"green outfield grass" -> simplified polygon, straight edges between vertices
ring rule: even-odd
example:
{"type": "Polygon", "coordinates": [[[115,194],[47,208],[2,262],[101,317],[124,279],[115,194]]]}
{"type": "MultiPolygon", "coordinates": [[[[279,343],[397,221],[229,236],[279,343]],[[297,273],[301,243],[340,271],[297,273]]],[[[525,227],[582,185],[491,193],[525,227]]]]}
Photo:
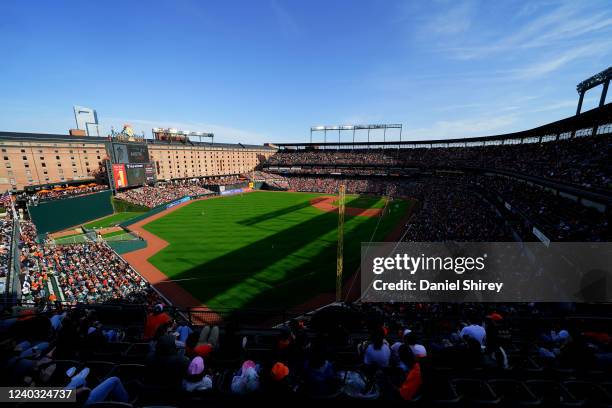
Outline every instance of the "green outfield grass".
{"type": "Polygon", "coordinates": [[[62,245],[76,243],[82,243],[87,241],[86,236],[85,234],[74,234],[66,236],[65,236],[54,240],[57,245],[62,245]]]}
{"type": "Polygon", "coordinates": [[[93,229],[105,228],[109,227],[114,226],[122,222],[143,214],[145,212],[119,212],[84,225],[86,228],[93,229]]]}
{"type": "MultiPolygon", "coordinates": [[[[352,195],[346,195],[345,200],[345,206],[348,207],[364,209],[375,208],[384,208],[385,204],[385,199],[382,197],[363,195],[352,195]]],[[[337,206],[338,204],[338,200],[336,200],[332,203],[337,206]]]]}
{"type": "Polygon", "coordinates": [[[129,235],[126,231],[122,229],[122,230],[115,231],[104,234],[102,234],[102,238],[108,238],[123,235],[129,235]]]}
{"type": "MultiPolygon", "coordinates": [[[[149,259],[151,263],[190,292],[205,304],[213,308],[267,308],[276,310],[306,302],[321,293],[334,290],[336,265],[337,213],[324,212],[310,205],[310,200],[320,195],[304,193],[255,192],[247,194],[195,202],[148,224],[143,227],[171,244],[149,259]]],[[[383,240],[405,214],[412,203],[395,199],[384,218],[352,217],[347,215],[345,226],[345,279],[358,269],[361,242],[383,240]],[[380,224],[373,234],[380,219],[380,224]]]]}

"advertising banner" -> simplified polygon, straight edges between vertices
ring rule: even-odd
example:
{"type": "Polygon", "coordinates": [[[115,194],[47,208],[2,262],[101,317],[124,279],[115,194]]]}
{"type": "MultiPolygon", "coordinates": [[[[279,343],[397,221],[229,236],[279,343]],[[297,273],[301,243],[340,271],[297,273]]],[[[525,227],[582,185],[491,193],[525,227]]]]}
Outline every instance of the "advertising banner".
{"type": "Polygon", "coordinates": [[[151,163],[147,163],[149,164],[145,164],[145,179],[146,183],[153,183],[156,181],[156,177],[154,165],[151,163]]]}
{"type": "Polygon", "coordinates": [[[114,181],[114,185],[116,189],[124,188],[128,186],[128,182],[126,170],[124,164],[113,164],[112,167],[113,177],[114,181]]]}
{"type": "Polygon", "coordinates": [[[219,193],[222,195],[229,195],[238,194],[243,192],[243,189],[234,189],[230,190],[223,190],[219,193]]]}
{"type": "Polygon", "coordinates": [[[166,209],[171,208],[177,205],[191,200],[191,198],[189,195],[178,200],[172,202],[166,205],[166,209]]]}

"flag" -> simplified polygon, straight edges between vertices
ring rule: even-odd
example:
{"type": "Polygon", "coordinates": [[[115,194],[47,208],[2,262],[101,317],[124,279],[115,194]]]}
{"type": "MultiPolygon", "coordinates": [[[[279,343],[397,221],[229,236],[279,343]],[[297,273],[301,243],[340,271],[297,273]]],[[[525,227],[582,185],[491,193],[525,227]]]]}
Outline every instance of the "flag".
{"type": "Polygon", "coordinates": [[[7,190],[0,198],[0,204],[1,204],[6,207],[10,206],[12,198],[12,197],[8,191],[7,190]]]}

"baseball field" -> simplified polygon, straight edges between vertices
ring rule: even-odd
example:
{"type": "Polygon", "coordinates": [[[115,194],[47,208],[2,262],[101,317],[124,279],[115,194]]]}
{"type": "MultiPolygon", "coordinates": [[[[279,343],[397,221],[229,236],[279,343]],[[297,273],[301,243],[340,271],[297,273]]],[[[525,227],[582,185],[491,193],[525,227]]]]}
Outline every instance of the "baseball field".
{"type": "MultiPolygon", "coordinates": [[[[329,207],[316,206],[318,201],[335,202],[335,198],[319,194],[259,191],[252,193],[194,202],[145,225],[144,229],[168,242],[168,246],[150,258],[148,261],[210,308],[253,308],[277,310],[302,304],[325,292],[333,291],[335,282],[338,215],[329,207]]],[[[397,199],[390,202],[382,216],[373,216],[365,211],[381,211],[385,203],[381,197],[347,196],[347,207],[353,206],[354,212],[347,211],[345,224],[344,277],[349,278],[359,267],[361,242],[384,240],[407,214],[411,202],[397,199]]]]}

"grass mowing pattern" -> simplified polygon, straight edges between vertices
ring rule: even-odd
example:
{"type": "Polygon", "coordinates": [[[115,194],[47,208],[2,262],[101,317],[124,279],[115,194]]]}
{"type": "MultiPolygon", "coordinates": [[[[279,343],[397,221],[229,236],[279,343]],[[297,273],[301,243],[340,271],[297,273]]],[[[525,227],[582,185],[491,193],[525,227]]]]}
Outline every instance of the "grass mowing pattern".
{"type": "MultiPolygon", "coordinates": [[[[336,262],[337,213],[324,212],[311,206],[309,201],[320,195],[304,193],[255,192],[247,194],[195,202],[148,224],[144,228],[168,242],[169,246],[149,259],[151,263],[211,308],[262,308],[275,309],[294,306],[309,300],[321,293],[334,290],[336,262]]],[[[360,244],[370,240],[378,222],[378,217],[345,216],[345,277],[352,275],[360,263],[360,244]]],[[[382,218],[373,242],[384,239],[406,212],[410,203],[396,199],[391,205],[388,215],[382,218]]]]}
{"type": "Polygon", "coordinates": [[[143,214],[145,212],[119,212],[103,218],[99,220],[86,224],[85,227],[91,229],[107,228],[108,227],[114,226],[122,222],[143,214]]]}

